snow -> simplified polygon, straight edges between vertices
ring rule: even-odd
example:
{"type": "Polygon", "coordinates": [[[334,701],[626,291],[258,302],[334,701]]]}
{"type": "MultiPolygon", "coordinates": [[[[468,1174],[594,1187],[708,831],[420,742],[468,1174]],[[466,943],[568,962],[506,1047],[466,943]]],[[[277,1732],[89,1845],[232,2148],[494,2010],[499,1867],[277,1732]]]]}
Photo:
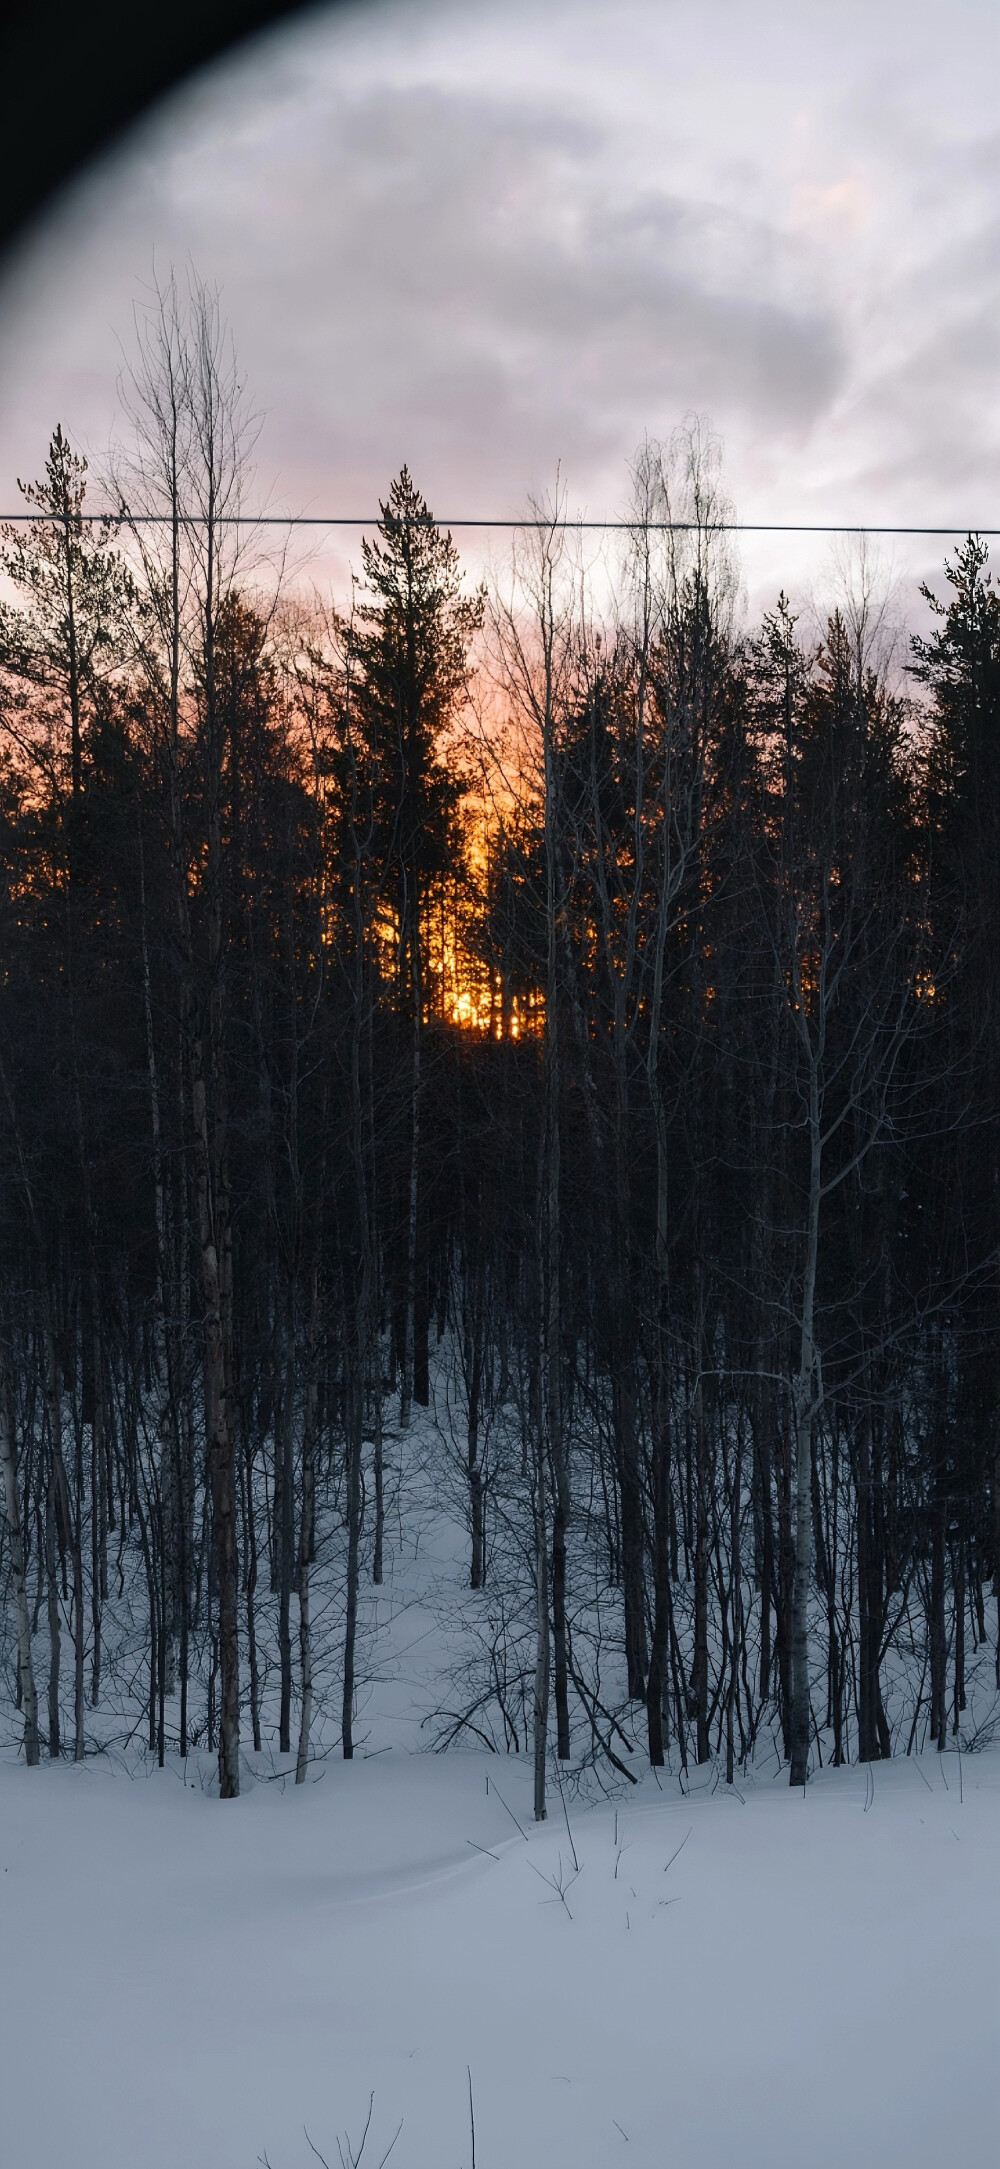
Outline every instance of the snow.
{"type": "Polygon", "coordinates": [[[921,2165],[992,2157],[998,2097],[1000,1754],[991,1749],[959,1766],[955,1755],[878,1767],[872,1791],[861,1770],[822,1774],[804,1795],[764,1782],[745,1794],[660,1792],[650,1778],[626,1801],[568,1809],[580,1870],[561,1901],[551,1884],[572,1876],[571,1843],[559,1804],[546,1826],[530,1825],[528,1770],[485,1753],[379,1757],[334,1765],[305,1789],[263,1783],[225,1806],[168,1770],[131,1781],[103,1766],[1,1770],[3,1980],[0,2097],[5,2159],[23,2169],[173,2169],[180,2162],[244,2169],[266,2152],[273,2169],[302,2169],[312,2158],[303,2132],[335,2163],[337,2134],[359,2136],[374,2092],[370,2155],[377,2162],[402,2117],[394,2159],[402,2169],[469,2169],[468,2066],[472,2071],[479,2169],[554,2163],[592,2169],[622,2161],[771,2165],[921,2165]]]}
{"type": "Polygon", "coordinates": [[[0,1758],[0,2159],[21,2169],[255,2169],[308,2169],[316,2146],[333,2169],[347,2134],[356,2147],[375,2096],[364,2163],[376,2169],[398,2128],[393,2169],[471,2169],[469,2073],[473,2086],[477,2169],[610,2169],[662,2164],[684,2169],[896,2169],[993,2158],[1000,2091],[1000,1748],[818,1773],[803,1794],[764,1761],[728,1791],[717,1768],[653,1776],[602,1799],[591,1775],[551,1795],[549,1821],[533,1825],[528,1758],[465,1748],[429,1753],[479,1599],[462,1590],[462,1537],[440,1513],[395,1557],[387,1590],[368,1600],[357,1760],[326,1754],[297,1789],[271,1751],[248,1763],[243,1797],[225,1805],[212,1796],[210,1757],[155,1770],[135,1749],[27,1771],[10,1748],[0,1758]]]}

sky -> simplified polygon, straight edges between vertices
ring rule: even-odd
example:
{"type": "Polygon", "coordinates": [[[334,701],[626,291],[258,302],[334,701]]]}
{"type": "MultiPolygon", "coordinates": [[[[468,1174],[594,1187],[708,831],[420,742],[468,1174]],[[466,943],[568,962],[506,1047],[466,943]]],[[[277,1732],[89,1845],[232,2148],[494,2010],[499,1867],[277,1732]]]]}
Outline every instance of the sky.
{"type": "MultiPolygon", "coordinates": [[[[614,0],[375,0],[311,14],[255,40],[178,90],[56,203],[7,272],[0,301],[0,512],[16,502],[15,476],[38,473],[57,420],[98,467],[116,425],[117,379],[155,275],[191,264],[219,289],[262,422],[256,457],[258,499],[273,509],[370,515],[404,459],[436,512],[450,519],[515,516],[561,474],[571,507],[594,518],[621,512],[629,457],[645,436],[664,437],[691,412],[706,417],[723,442],[726,484],[742,520],[1000,526],[1000,11],[993,0],[828,0],[614,0]]],[[[824,582],[830,545],[769,536],[741,544],[751,596],[824,582]]],[[[908,579],[940,567],[944,540],[886,543],[886,561],[908,579]]],[[[336,577],[356,537],[318,546],[313,569],[336,577]]],[[[455,532],[473,560],[483,543],[455,532]]]]}

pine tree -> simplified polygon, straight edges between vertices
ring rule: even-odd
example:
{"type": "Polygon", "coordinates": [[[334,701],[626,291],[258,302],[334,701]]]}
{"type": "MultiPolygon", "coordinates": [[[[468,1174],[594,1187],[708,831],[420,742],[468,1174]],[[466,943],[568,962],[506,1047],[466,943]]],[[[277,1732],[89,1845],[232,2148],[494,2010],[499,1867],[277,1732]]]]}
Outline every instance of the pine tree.
{"type": "Polygon", "coordinates": [[[423,911],[430,882],[453,869],[459,850],[458,813],[462,792],[460,779],[444,757],[444,741],[466,699],[470,644],[483,619],[483,596],[462,594],[459,556],[450,534],[440,532],[404,466],[380,509],[379,540],[364,539],[362,550],[366,599],[357,604],[352,643],[373,782],[374,820],[373,855],[387,870],[386,897],[394,915],[397,944],[397,991],[404,1013],[419,1010],[427,999],[421,942],[423,911]]]}
{"type": "Polygon", "coordinates": [[[21,604],[0,602],[0,661],[11,691],[5,719],[7,728],[44,773],[54,801],[69,796],[74,810],[69,842],[73,849],[83,790],[87,733],[106,703],[108,685],[121,665],[124,621],[135,594],[126,566],[110,544],[110,527],[89,528],[83,517],[88,462],[73,452],[60,426],[51,439],[43,480],[18,485],[25,502],[38,515],[23,528],[3,527],[0,567],[24,600],[21,604]]]}

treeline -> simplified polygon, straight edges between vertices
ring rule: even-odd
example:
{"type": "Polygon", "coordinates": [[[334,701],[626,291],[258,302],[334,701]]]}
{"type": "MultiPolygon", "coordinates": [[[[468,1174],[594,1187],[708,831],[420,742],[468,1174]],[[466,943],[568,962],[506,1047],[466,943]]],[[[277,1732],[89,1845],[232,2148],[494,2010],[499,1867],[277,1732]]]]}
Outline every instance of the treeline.
{"type": "Polygon", "coordinates": [[[536,1813],[545,1814],[547,1759],[581,1740],[626,1776],[641,1731],[651,1761],[723,1758],[729,1782],[767,1728],[799,1784],[816,1752],[870,1760],[961,1731],[970,1649],[994,1643],[998,1537],[1000,609],[979,541],[963,544],[898,690],[865,571],[818,641],[806,641],[784,597],[752,633],[740,630],[714,448],[696,429],[636,459],[631,519],[614,562],[582,567],[557,516],[540,510],[503,579],[475,594],[405,469],[390,490],[349,611],[303,604],[246,559],[241,513],[253,430],[212,297],[167,293],[143,334],[126,393],[131,435],[104,480],[109,519],[87,523],[85,467],[57,431],[25,525],[3,535],[0,815],[0,1385],[5,1663],[27,1758],[84,1751],[109,1697],[159,1753],[217,1749],[222,1796],[239,1791],[241,1747],[272,1737],[305,1778],[335,1634],[340,1740],[353,1754],[361,1594],[388,1568],[387,1486],[442,1378],[458,1428],[471,1590],[503,1586],[514,1668],[490,1647],[451,1728],[534,1752],[536,1813]]]}

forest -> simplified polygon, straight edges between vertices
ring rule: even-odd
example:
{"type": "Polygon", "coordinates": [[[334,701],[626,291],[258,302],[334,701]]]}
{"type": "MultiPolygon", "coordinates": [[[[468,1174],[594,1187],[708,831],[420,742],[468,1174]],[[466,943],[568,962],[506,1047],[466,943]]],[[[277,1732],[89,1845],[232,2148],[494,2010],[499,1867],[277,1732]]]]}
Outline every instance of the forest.
{"type": "Polygon", "coordinates": [[[1000,1707],[996,1593],[1000,1570],[1000,606],[981,539],[960,540],[925,599],[925,630],[893,648],[865,553],[818,633],[785,598],[748,625],[717,445],[699,422],[638,450],[622,525],[591,550],[555,500],[531,506],[504,562],[476,587],[405,467],[388,486],[348,597],[331,603],[263,559],[252,519],[254,418],[216,299],[165,285],[124,376],[118,445],[96,479],[60,427],[0,546],[0,1722],[29,1765],[136,1740],[154,1762],[209,1750],[224,1799],[266,1750],[303,1781],[316,1757],[356,1753],[367,1603],[406,1536],[407,1472],[418,1464],[462,1530],[474,1632],[429,1745],[474,1744],[527,1759],[538,1820],[569,1763],[620,1789],[643,1769],[715,1763],[728,1786],[766,1749],[796,1787],[817,1767],[988,1741],[1000,1707]]]}

